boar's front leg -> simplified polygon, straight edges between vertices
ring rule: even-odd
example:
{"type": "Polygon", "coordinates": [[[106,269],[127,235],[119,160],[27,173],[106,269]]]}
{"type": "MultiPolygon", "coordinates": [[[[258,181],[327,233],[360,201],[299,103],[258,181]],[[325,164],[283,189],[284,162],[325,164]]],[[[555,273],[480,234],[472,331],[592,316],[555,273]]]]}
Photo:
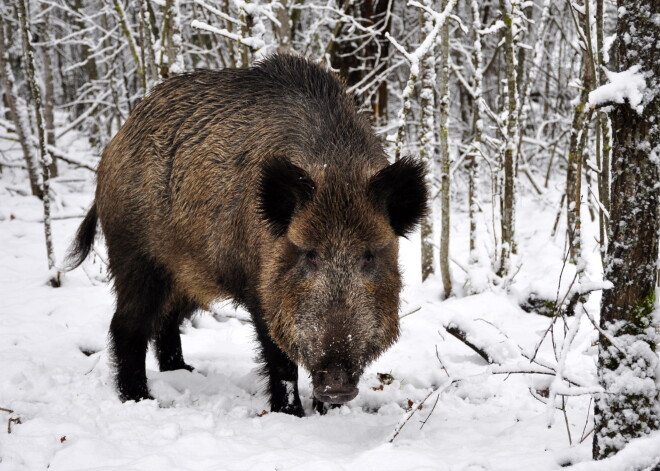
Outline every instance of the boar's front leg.
{"type": "Polygon", "coordinates": [[[261,360],[263,361],[262,374],[267,376],[270,399],[271,411],[285,413],[301,417],[305,416],[298,390],[298,366],[290,360],[272,340],[262,316],[253,315],[254,322],[258,339],[261,345],[261,360]]]}

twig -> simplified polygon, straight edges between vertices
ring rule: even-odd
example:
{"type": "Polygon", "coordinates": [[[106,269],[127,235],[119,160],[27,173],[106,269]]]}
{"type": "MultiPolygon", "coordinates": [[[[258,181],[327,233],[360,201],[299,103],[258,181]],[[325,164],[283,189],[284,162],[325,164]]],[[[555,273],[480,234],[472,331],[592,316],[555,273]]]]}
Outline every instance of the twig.
{"type": "Polygon", "coordinates": [[[586,435],[581,439],[580,443],[583,443],[594,431],[594,427],[592,427],[586,435]]]}
{"type": "Polygon", "coordinates": [[[420,401],[414,404],[397,426],[388,442],[391,444],[400,433],[403,428],[410,420],[417,410],[421,410],[421,408],[426,401],[430,397],[435,393],[439,395],[446,390],[451,386],[456,383],[460,381],[460,379],[456,379],[451,381],[441,388],[437,388],[431,391],[420,401]]]}
{"type": "Polygon", "coordinates": [[[51,145],[47,145],[47,149],[51,154],[55,158],[77,167],[86,169],[92,172],[96,173],[96,169],[85,163],[77,160],[68,156],[61,150],[56,147],[51,145]]]}
{"type": "Polygon", "coordinates": [[[494,362],[490,355],[486,352],[469,341],[466,334],[456,326],[451,324],[445,327],[446,331],[461,341],[473,350],[480,356],[489,364],[493,364],[494,362]]]}
{"type": "Polygon", "coordinates": [[[399,316],[399,319],[402,319],[415,313],[421,310],[421,306],[414,309],[413,310],[399,316]]]}
{"type": "Polygon", "coordinates": [[[422,429],[433,413],[436,407],[439,400],[439,395],[438,395],[430,412],[429,413],[426,418],[422,421],[421,422],[420,430],[422,430],[422,429]]]}
{"type": "Polygon", "coordinates": [[[10,413],[10,414],[14,412],[13,410],[8,409],[1,407],[0,406],[0,411],[10,413]]]}
{"type": "Polygon", "coordinates": [[[11,418],[8,420],[7,431],[9,435],[10,433],[11,435],[12,431],[11,427],[12,423],[18,424],[22,424],[22,422],[20,418],[11,418]]]}
{"type": "Polygon", "coordinates": [[[436,390],[432,390],[420,401],[412,406],[410,410],[399,423],[395,429],[392,436],[387,442],[392,443],[399,434],[408,421],[409,421],[414,414],[417,409],[421,407],[424,403],[436,390]]]}
{"type": "Polygon", "coordinates": [[[448,371],[441,359],[439,353],[437,346],[437,343],[435,346],[436,357],[438,360],[442,369],[444,370],[447,375],[447,377],[451,379],[451,376],[448,371]]]}
{"type": "MultiPolygon", "coordinates": [[[[587,411],[587,415],[579,443],[581,444],[586,439],[585,432],[588,424],[591,408],[591,406],[593,401],[593,397],[590,397],[590,400],[587,411]]],[[[589,435],[591,432],[590,430],[589,435]]]]}
{"type": "Polygon", "coordinates": [[[562,405],[561,409],[563,412],[563,414],[567,431],[569,441],[569,445],[572,446],[572,438],[566,410],[566,404],[567,400],[563,395],[562,397],[562,405]]]}
{"type": "Polygon", "coordinates": [[[621,348],[617,345],[617,341],[608,333],[604,330],[596,323],[595,319],[591,316],[583,305],[582,306],[583,310],[594,327],[594,328],[610,342],[610,344],[618,350],[621,351],[621,348]]]}

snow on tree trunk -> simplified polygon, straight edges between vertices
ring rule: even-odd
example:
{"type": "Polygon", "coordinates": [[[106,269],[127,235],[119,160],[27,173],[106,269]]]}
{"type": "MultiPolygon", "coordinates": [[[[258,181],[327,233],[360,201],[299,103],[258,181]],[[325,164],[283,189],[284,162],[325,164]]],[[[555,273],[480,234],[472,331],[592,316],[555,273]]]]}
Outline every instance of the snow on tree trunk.
{"type": "Polygon", "coordinates": [[[147,0],[140,0],[140,7],[139,11],[140,19],[141,60],[144,65],[145,80],[146,84],[145,94],[155,81],[159,78],[154,44],[155,40],[151,26],[151,14],[147,0]]]}
{"type": "Polygon", "coordinates": [[[570,262],[579,265],[579,269],[583,268],[579,261],[582,255],[581,212],[582,184],[581,186],[583,162],[582,154],[587,138],[588,127],[592,111],[586,104],[588,100],[588,95],[594,85],[594,71],[593,66],[594,62],[593,49],[591,45],[591,35],[589,7],[589,0],[579,5],[570,6],[579,20],[579,28],[581,40],[582,58],[582,74],[580,91],[577,103],[575,107],[571,130],[569,145],[568,163],[566,177],[567,213],[567,235],[570,251],[570,262]]]}
{"type": "MultiPolygon", "coordinates": [[[[432,169],[433,159],[430,158],[433,152],[432,146],[433,132],[433,88],[435,84],[435,58],[433,50],[442,27],[445,23],[450,12],[456,4],[456,0],[449,0],[440,14],[431,9],[432,2],[421,3],[411,0],[408,4],[423,10],[424,14],[423,19],[421,43],[413,53],[408,53],[389,33],[385,33],[386,37],[392,44],[410,63],[410,74],[402,95],[403,104],[398,114],[398,126],[395,144],[395,159],[399,159],[402,151],[405,134],[406,118],[410,109],[415,83],[420,72],[420,62],[422,62],[422,89],[420,93],[422,102],[421,106],[423,111],[422,126],[427,126],[421,131],[423,141],[420,153],[427,166],[426,180],[432,194],[436,193],[433,189],[432,169]],[[430,150],[425,150],[425,143],[429,146],[430,150]]],[[[432,226],[433,220],[433,204],[429,204],[429,213],[422,222],[421,226],[422,238],[422,280],[426,279],[434,271],[433,252],[434,239],[432,226]]]]}
{"type": "Polygon", "coordinates": [[[473,85],[474,94],[473,101],[473,131],[472,148],[467,157],[468,183],[469,245],[470,255],[469,259],[470,263],[475,263],[479,260],[476,249],[477,239],[477,226],[476,215],[478,208],[477,192],[478,182],[479,161],[482,151],[483,118],[484,114],[483,106],[483,67],[482,40],[481,31],[482,27],[478,0],[472,0],[471,4],[473,28],[473,62],[474,66],[473,85]]]}
{"type": "MultiPolygon", "coordinates": [[[[552,0],[544,0],[541,17],[536,26],[536,36],[532,59],[532,64],[522,85],[519,110],[518,109],[520,127],[523,131],[525,129],[531,106],[530,100],[530,96],[538,76],[541,66],[543,60],[545,43],[544,39],[547,25],[550,14],[550,7],[552,0]]],[[[518,149],[521,149],[524,132],[520,132],[519,138],[518,149]]]]}
{"type": "Polygon", "coordinates": [[[613,288],[604,292],[601,307],[601,326],[609,335],[600,337],[598,376],[605,393],[596,398],[593,458],[602,459],[622,449],[630,440],[660,428],[659,363],[657,347],[660,342],[658,320],[655,314],[658,259],[658,240],[660,197],[658,188],[660,155],[660,43],[660,3],[641,0],[618,0],[617,39],[614,48],[615,62],[618,73],[609,73],[610,82],[590,94],[590,102],[595,105],[612,104],[610,115],[613,130],[611,211],[609,228],[611,236],[607,251],[606,278],[613,283],[613,288]]]}
{"type": "Polygon", "coordinates": [[[164,78],[183,73],[185,69],[183,60],[180,17],[180,11],[179,0],[167,0],[165,8],[165,32],[164,30],[166,45],[167,61],[162,65],[161,74],[164,78]]]}
{"type": "MultiPolygon", "coordinates": [[[[26,0],[19,0],[18,9],[18,16],[23,46],[23,56],[25,72],[34,103],[43,176],[43,193],[42,197],[44,213],[44,227],[48,264],[49,270],[53,270],[56,266],[52,239],[51,220],[49,187],[50,181],[50,166],[52,162],[52,158],[47,150],[44,123],[42,112],[41,93],[36,78],[34,55],[27,18],[26,0]]],[[[60,286],[59,274],[53,273],[50,283],[54,288],[60,286]]]]}
{"type": "MultiPolygon", "coordinates": [[[[611,142],[611,130],[609,120],[607,114],[603,112],[597,112],[597,158],[600,171],[598,174],[598,192],[600,204],[599,217],[599,235],[602,261],[604,267],[606,255],[608,235],[607,230],[608,216],[610,208],[610,164],[611,142]]],[[[599,86],[606,84],[604,51],[603,50],[604,44],[604,13],[603,0],[596,0],[596,40],[597,62],[597,82],[599,86]]]]}
{"type": "MultiPolygon", "coordinates": [[[[54,117],[54,81],[51,56],[53,46],[50,40],[50,15],[48,11],[48,7],[42,3],[43,20],[41,30],[41,42],[46,44],[42,47],[44,91],[44,113],[46,136],[46,141],[49,146],[55,146],[54,117]]],[[[53,158],[49,169],[51,177],[54,178],[58,176],[58,167],[55,159],[53,158]]]]}
{"type": "MultiPolygon", "coordinates": [[[[441,207],[442,211],[440,245],[440,267],[445,299],[452,294],[452,283],[449,262],[450,222],[450,190],[451,186],[450,175],[449,132],[448,126],[449,110],[449,83],[450,79],[449,72],[449,26],[446,21],[439,34],[440,59],[441,63],[438,95],[439,99],[439,109],[440,159],[439,166],[441,178],[441,207]]],[[[446,8],[447,0],[441,0],[441,9],[446,8]]]]}
{"type": "Polygon", "coordinates": [[[518,132],[518,106],[517,61],[516,55],[518,23],[520,15],[518,0],[500,0],[500,7],[502,11],[505,35],[504,43],[505,53],[507,85],[506,89],[507,103],[507,109],[505,116],[506,129],[503,166],[504,172],[501,224],[501,233],[502,247],[498,275],[502,277],[507,276],[509,269],[511,252],[515,252],[515,196],[516,188],[515,177],[517,154],[518,132]]]}
{"type": "Polygon", "coordinates": [[[131,28],[126,17],[123,5],[122,5],[120,0],[112,0],[121,26],[127,41],[131,54],[132,55],[137,69],[137,73],[144,91],[147,87],[143,64],[141,62],[131,28]]]}
{"type": "Polygon", "coordinates": [[[27,111],[23,101],[19,98],[12,69],[10,63],[4,26],[4,21],[2,15],[0,15],[0,76],[4,90],[7,104],[18,140],[22,149],[28,172],[32,194],[42,199],[43,189],[40,180],[40,171],[38,167],[38,158],[31,143],[31,131],[27,111]]]}
{"type": "Polygon", "coordinates": [[[292,48],[293,36],[292,34],[293,30],[292,28],[291,7],[292,0],[281,0],[276,11],[276,16],[279,23],[276,29],[276,32],[278,40],[278,52],[290,52],[292,48]]]}
{"type": "MultiPolygon", "coordinates": [[[[436,159],[433,138],[435,124],[434,119],[435,96],[434,89],[436,79],[435,66],[435,47],[430,47],[422,59],[421,66],[421,78],[420,101],[421,112],[420,135],[420,157],[428,166],[425,179],[429,188],[434,188],[433,163],[436,159]]],[[[433,211],[429,211],[421,225],[421,262],[422,280],[426,279],[435,272],[435,252],[434,247],[435,237],[433,211]]],[[[422,12],[422,37],[428,37],[433,32],[433,17],[428,13],[422,12]]],[[[432,0],[424,0],[423,5],[428,8],[432,7],[432,0]]]]}

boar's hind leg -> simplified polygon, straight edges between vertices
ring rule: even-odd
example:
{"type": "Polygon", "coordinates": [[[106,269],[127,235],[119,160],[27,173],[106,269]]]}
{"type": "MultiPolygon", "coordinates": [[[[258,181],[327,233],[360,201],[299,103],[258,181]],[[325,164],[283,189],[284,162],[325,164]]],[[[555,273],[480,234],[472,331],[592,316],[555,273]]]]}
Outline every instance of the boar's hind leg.
{"type": "Polygon", "coordinates": [[[192,314],[196,308],[194,304],[185,300],[173,302],[172,307],[166,315],[157,326],[157,331],[154,338],[155,342],[156,354],[161,371],[171,371],[181,369],[193,371],[193,367],[185,363],[183,358],[179,328],[181,321],[192,314]]]}
{"type": "Polygon", "coordinates": [[[110,326],[111,353],[115,363],[116,374],[115,378],[120,397],[123,401],[132,400],[151,399],[147,386],[145,367],[145,358],[148,345],[158,318],[161,314],[171,290],[170,276],[160,267],[143,257],[128,254],[112,257],[113,253],[109,249],[110,267],[115,279],[115,288],[117,295],[117,308],[110,326]]]}
{"type": "Polygon", "coordinates": [[[304,413],[298,391],[298,367],[274,344],[262,319],[253,316],[258,339],[261,345],[261,358],[263,362],[262,374],[267,377],[270,397],[271,412],[280,412],[302,417],[304,413]]]}

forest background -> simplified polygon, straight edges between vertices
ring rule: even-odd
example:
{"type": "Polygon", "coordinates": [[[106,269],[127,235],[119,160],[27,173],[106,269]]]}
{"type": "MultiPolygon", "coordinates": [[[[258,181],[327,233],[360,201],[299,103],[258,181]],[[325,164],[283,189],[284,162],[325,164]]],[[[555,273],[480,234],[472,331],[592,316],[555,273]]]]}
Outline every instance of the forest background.
{"type": "MultiPolygon", "coordinates": [[[[660,427],[655,291],[658,253],[658,180],[660,92],[660,7],[654,1],[450,0],[282,1],[205,0],[18,0],[0,5],[0,143],[0,191],[4,200],[0,220],[3,226],[25,218],[44,227],[46,254],[41,268],[53,289],[68,286],[61,267],[65,244],[55,242],[52,225],[76,223],[93,189],[94,172],[105,146],[151,87],[169,77],[198,68],[248,67],[275,51],[305,55],[339,73],[362,111],[369,116],[393,159],[412,154],[427,162],[432,207],[412,245],[404,251],[410,289],[406,315],[422,318],[437,309],[463,310],[461,302],[498,292],[496,304],[509,303],[533,318],[534,326],[516,333],[531,340],[528,348],[508,339],[512,353],[502,356],[501,344],[507,341],[506,320],[488,320],[494,329],[485,332],[477,314],[438,317],[441,326],[458,344],[484,359],[491,375],[520,375],[533,400],[547,408],[548,424],[553,423],[556,410],[566,418],[569,446],[593,442],[593,458],[609,458],[635,438],[651,434],[660,427]],[[586,418],[580,438],[570,437],[568,398],[586,418]],[[38,200],[41,216],[20,214],[17,208],[38,200]],[[582,340],[586,346],[572,373],[567,365],[582,340]]],[[[436,378],[418,386],[418,399],[401,403],[403,418],[396,428],[396,434],[424,404],[469,380],[450,374],[440,352],[435,368],[448,373],[444,382],[436,378]]],[[[0,403],[11,420],[22,420],[17,407],[0,403]]],[[[657,468],[660,457],[651,453],[639,469],[657,468]]],[[[102,273],[87,277],[90,285],[108,284],[102,273]]],[[[375,388],[391,387],[392,380],[378,376],[375,388]]],[[[586,459],[562,457],[564,464],[586,459]]],[[[73,232],[59,236],[65,242],[73,232]]]]}

